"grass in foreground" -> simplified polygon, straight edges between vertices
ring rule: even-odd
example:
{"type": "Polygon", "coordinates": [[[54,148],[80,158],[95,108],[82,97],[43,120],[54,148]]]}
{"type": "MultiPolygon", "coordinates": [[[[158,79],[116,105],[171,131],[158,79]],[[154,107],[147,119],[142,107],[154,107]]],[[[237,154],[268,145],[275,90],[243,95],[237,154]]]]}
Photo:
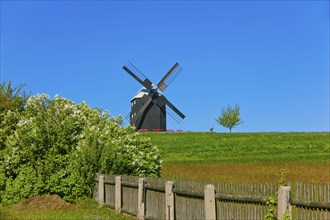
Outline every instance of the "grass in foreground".
{"type": "Polygon", "coordinates": [[[255,183],[276,182],[278,174],[282,168],[288,181],[294,182],[297,181],[309,182],[330,183],[330,133],[324,132],[322,133],[234,133],[230,134],[208,133],[144,133],[143,135],[149,137],[154,145],[159,146],[163,161],[162,177],[167,178],[188,179],[209,181],[216,182],[244,182],[255,183]]]}
{"type": "Polygon", "coordinates": [[[120,220],[131,220],[136,218],[129,216],[125,216],[117,213],[113,210],[108,208],[99,208],[97,203],[96,203],[90,199],[84,199],[80,201],[77,205],[70,204],[61,199],[59,196],[53,195],[51,196],[47,195],[45,196],[41,196],[26,200],[24,200],[12,206],[8,207],[0,205],[0,219],[3,220],[79,220],[96,220],[94,219],[103,220],[113,219],[120,220]]]}

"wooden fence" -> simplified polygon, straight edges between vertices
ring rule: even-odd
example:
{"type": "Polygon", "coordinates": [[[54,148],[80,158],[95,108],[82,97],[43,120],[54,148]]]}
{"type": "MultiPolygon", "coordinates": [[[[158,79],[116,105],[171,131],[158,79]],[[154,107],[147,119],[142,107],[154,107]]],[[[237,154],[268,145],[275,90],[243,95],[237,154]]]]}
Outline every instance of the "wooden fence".
{"type": "Polygon", "coordinates": [[[113,208],[119,212],[124,212],[136,216],[140,219],[167,219],[171,220],[178,219],[263,219],[267,212],[266,200],[272,197],[277,199],[278,203],[275,208],[278,219],[282,219],[284,213],[289,213],[290,219],[330,219],[330,184],[314,184],[298,183],[294,186],[284,187],[274,184],[230,184],[226,183],[210,184],[204,182],[190,181],[179,181],[181,180],[169,181],[158,178],[143,178],[128,176],[119,176],[96,174],[96,186],[95,199],[101,206],[105,206],[113,208]]]}

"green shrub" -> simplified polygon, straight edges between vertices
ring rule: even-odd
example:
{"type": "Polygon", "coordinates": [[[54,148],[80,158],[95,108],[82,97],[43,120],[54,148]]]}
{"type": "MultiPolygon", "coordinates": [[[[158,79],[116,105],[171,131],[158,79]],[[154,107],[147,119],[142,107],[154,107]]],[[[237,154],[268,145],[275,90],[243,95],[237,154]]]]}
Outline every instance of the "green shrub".
{"type": "MultiPolygon", "coordinates": [[[[0,200],[5,204],[10,204],[26,198],[46,193],[57,193],[69,201],[73,201],[84,195],[92,195],[94,184],[93,178],[96,172],[116,174],[124,174],[146,176],[160,176],[160,159],[158,149],[151,146],[150,141],[136,133],[132,127],[121,127],[118,123],[121,118],[110,118],[109,112],[102,112],[98,109],[92,109],[86,103],[76,104],[67,99],[57,96],[51,100],[48,95],[40,94],[28,99],[24,111],[16,116],[17,120],[12,120],[15,124],[16,130],[6,139],[5,148],[1,151],[0,162],[0,184],[1,189],[0,200]]],[[[10,118],[8,113],[5,117],[10,118]]]]}

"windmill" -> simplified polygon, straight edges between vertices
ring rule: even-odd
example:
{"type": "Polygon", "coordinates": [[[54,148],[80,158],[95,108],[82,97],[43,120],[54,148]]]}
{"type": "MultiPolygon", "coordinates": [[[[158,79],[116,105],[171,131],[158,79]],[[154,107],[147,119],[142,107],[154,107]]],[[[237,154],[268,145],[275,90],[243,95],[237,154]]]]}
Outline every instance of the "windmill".
{"type": "Polygon", "coordinates": [[[166,113],[172,117],[176,122],[180,123],[186,116],[178,110],[166,97],[162,94],[171,83],[178,75],[181,72],[182,68],[178,63],[175,63],[171,69],[167,73],[160,81],[156,86],[136,67],[129,61],[127,64],[123,66],[123,69],[137,81],[143,86],[143,87],[131,101],[131,111],[127,118],[129,119],[131,125],[136,127],[138,131],[141,129],[149,131],[166,131],[166,113]]]}

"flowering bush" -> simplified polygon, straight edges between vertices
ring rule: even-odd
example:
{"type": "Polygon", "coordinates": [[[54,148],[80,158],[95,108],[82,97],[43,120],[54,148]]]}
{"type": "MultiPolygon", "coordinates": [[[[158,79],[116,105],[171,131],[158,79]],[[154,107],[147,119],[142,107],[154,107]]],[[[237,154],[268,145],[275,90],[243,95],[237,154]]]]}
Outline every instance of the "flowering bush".
{"type": "MultiPolygon", "coordinates": [[[[0,151],[5,148],[4,144],[8,136],[15,130],[18,119],[20,112],[24,111],[24,106],[29,96],[30,95],[26,95],[24,91],[22,91],[24,84],[21,84],[15,87],[12,86],[12,82],[10,81],[7,83],[3,81],[0,85],[0,151]]],[[[1,182],[0,185],[1,187],[1,182]]]]}
{"type": "Polygon", "coordinates": [[[48,95],[40,94],[28,99],[24,111],[19,115],[18,120],[13,120],[16,124],[16,129],[6,140],[5,147],[0,153],[2,154],[0,166],[0,186],[2,190],[0,194],[0,201],[5,204],[10,204],[25,198],[47,193],[57,193],[69,201],[74,201],[79,197],[85,195],[92,196],[94,185],[94,176],[96,172],[116,174],[124,174],[146,176],[160,176],[161,163],[158,149],[150,144],[149,140],[140,136],[132,127],[122,127],[118,124],[119,118],[110,118],[109,112],[102,112],[98,109],[92,109],[85,103],[77,105],[65,98],[57,96],[51,100],[48,95]]]}

